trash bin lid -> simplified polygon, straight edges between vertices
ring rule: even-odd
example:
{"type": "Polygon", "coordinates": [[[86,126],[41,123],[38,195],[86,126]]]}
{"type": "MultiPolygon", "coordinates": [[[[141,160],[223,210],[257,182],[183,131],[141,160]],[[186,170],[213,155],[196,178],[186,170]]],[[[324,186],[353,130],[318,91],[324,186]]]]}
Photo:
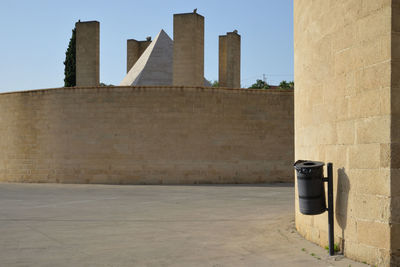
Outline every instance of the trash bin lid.
{"type": "Polygon", "coordinates": [[[295,169],[308,168],[319,168],[325,165],[325,164],[326,163],[317,161],[303,160],[299,160],[295,162],[294,167],[295,169]]]}

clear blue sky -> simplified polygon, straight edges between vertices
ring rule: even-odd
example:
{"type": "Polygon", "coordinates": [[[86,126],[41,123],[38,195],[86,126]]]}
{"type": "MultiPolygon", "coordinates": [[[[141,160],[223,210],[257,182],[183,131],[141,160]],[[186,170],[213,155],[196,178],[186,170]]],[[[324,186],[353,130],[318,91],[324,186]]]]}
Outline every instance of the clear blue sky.
{"type": "Polygon", "coordinates": [[[63,87],[65,52],[76,20],[98,20],[100,24],[100,80],[105,83],[118,85],[126,73],[126,40],[130,38],[144,40],[146,36],[154,37],[162,28],[173,39],[173,14],[191,12],[194,8],[198,8],[198,13],[205,17],[205,77],[210,80],[218,80],[218,36],[237,29],[242,38],[241,71],[242,86],[247,87],[265,74],[269,84],[276,84],[283,80],[293,80],[293,0],[249,0],[245,1],[205,0],[200,1],[182,0],[113,1],[99,0],[71,0],[67,1],[53,0],[0,0],[0,78],[0,92],[33,89],[63,87]]]}

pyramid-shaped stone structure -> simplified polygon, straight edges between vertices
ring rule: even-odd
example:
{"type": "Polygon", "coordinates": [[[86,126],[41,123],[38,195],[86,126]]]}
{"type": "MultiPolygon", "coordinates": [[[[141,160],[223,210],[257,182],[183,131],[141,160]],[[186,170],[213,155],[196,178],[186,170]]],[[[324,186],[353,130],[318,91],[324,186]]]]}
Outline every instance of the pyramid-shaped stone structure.
{"type": "Polygon", "coordinates": [[[173,51],[173,41],[162,29],[156,37],[143,53],[132,68],[130,70],[120,84],[125,86],[138,85],[172,85],[172,73],[173,51]]]}
{"type": "MultiPolygon", "coordinates": [[[[122,86],[153,85],[172,85],[173,73],[172,75],[173,67],[173,40],[166,34],[164,30],[161,30],[156,37],[139,58],[127,74],[120,84],[122,86]]],[[[204,86],[210,87],[212,85],[204,78],[204,86]]]]}

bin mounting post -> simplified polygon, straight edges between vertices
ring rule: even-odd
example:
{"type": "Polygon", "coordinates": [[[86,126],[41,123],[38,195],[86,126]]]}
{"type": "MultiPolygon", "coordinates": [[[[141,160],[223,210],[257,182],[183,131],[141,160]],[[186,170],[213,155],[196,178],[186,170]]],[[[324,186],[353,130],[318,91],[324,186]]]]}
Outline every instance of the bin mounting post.
{"type": "Polygon", "coordinates": [[[324,180],[328,182],[328,217],[329,237],[329,256],[333,256],[335,252],[334,249],[334,217],[333,196],[333,167],[332,163],[328,163],[327,166],[327,172],[328,176],[326,180],[324,180]]]}
{"type": "Polygon", "coordinates": [[[327,165],[327,177],[324,177],[323,168],[324,162],[305,160],[299,160],[295,162],[294,167],[297,173],[297,180],[299,200],[299,209],[302,214],[309,215],[317,215],[328,211],[328,227],[329,255],[333,257],[335,253],[334,242],[334,214],[333,191],[333,164],[329,162],[327,165]],[[325,181],[328,183],[328,208],[326,205],[325,181]]]}

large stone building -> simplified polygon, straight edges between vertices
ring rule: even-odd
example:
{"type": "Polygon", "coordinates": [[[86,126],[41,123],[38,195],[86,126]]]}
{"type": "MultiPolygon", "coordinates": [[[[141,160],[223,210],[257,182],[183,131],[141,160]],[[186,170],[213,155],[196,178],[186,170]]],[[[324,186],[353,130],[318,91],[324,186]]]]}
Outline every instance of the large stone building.
{"type": "MultiPolygon", "coordinates": [[[[295,159],[310,159],[333,163],[334,169],[335,227],[335,241],[340,245],[346,256],[378,266],[400,266],[400,126],[400,89],[400,52],[400,5],[399,1],[375,0],[370,1],[348,0],[344,1],[330,0],[317,1],[295,0],[294,5],[295,92],[295,159]]],[[[328,243],[327,214],[312,216],[301,215],[296,200],[296,226],[299,232],[307,238],[323,246],[328,243]]]]}
{"type": "Polygon", "coordinates": [[[77,22],[77,87],[0,94],[0,181],[17,182],[102,183],[113,184],[174,184],[290,182],[294,178],[291,166],[293,159],[293,90],[254,90],[204,87],[203,67],[204,33],[204,17],[194,13],[174,15],[174,41],[162,30],[153,41],[127,41],[128,73],[120,86],[99,86],[99,22],[77,22]]]}

